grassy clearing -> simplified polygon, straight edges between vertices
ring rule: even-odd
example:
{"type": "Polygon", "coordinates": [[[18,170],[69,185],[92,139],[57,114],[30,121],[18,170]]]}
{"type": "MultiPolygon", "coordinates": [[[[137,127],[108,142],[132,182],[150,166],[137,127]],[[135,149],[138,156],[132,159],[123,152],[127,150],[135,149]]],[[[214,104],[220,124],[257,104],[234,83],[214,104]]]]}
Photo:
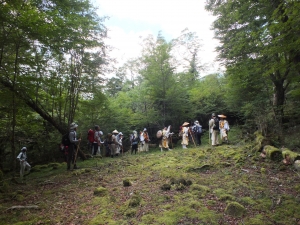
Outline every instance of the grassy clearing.
{"type": "Polygon", "coordinates": [[[248,143],[239,140],[238,131],[233,129],[231,136],[231,144],[223,145],[213,148],[205,144],[198,148],[191,148],[184,150],[178,147],[172,151],[162,152],[158,149],[150,149],[150,152],[133,155],[127,154],[115,158],[91,159],[78,163],[80,170],[66,171],[66,165],[57,163],[37,166],[32,173],[25,177],[25,183],[15,182],[4,177],[1,188],[0,217],[0,224],[81,224],[89,225],[112,224],[247,224],[297,224],[300,220],[300,195],[299,174],[295,172],[291,166],[282,167],[281,163],[259,159],[259,153],[249,152],[248,143]],[[14,210],[12,206],[29,206],[38,205],[38,209],[23,208],[14,210]]]}

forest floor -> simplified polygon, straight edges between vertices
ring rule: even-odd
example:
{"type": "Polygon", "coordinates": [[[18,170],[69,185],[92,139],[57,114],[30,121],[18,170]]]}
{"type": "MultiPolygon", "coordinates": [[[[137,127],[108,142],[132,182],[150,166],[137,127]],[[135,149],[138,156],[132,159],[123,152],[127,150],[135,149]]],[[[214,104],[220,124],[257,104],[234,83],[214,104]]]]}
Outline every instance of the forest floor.
{"type": "Polygon", "coordinates": [[[177,147],[170,151],[161,152],[159,148],[150,148],[150,152],[143,152],[133,155],[126,153],[122,156],[111,158],[94,158],[78,162],[79,170],[66,171],[66,164],[53,163],[34,167],[32,172],[26,176],[24,182],[17,182],[19,178],[2,182],[0,197],[0,224],[32,224],[36,225],[47,224],[89,225],[110,224],[226,224],[264,224],[291,225],[300,224],[300,174],[291,166],[284,166],[282,163],[260,158],[259,153],[251,151],[251,143],[241,142],[237,139],[228,144],[223,144],[213,148],[207,144],[187,149],[177,147]]]}

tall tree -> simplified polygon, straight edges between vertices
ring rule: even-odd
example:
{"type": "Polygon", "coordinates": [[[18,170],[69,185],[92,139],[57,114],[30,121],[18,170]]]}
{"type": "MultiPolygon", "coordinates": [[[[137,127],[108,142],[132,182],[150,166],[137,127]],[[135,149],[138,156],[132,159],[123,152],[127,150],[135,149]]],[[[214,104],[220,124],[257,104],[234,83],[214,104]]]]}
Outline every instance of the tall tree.
{"type": "Polygon", "coordinates": [[[278,124],[280,131],[282,124],[286,93],[293,76],[295,76],[297,66],[294,64],[297,57],[297,52],[299,52],[299,45],[297,45],[299,34],[298,25],[294,26],[290,26],[300,19],[295,16],[299,11],[299,2],[279,0],[273,1],[264,0],[258,1],[240,0],[226,1],[208,0],[206,8],[209,10],[218,18],[214,23],[215,34],[216,38],[220,40],[221,45],[217,48],[219,52],[219,57],[224,63],[228,70],[228,76],[242,76],[238,73],[248,71],[243,74],[254,82],[260,82],[260,79],[255,80],[259,76],[247,76],[253,74],[257,74],[272,82],[274,93],[269,95],[269,99],[273,98],[272,109],[273,107],[274,117],[278,124]]]}

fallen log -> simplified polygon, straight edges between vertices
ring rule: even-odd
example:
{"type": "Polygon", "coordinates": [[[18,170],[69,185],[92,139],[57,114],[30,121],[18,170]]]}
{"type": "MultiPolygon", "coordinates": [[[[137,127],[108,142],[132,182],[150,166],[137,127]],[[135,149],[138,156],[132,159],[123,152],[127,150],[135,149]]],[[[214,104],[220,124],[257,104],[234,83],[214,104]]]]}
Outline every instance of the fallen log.
{"type": "MultiPolygon", "coordinates": [[[[279,149],[275,147],[270,145],[266,145],[266,147],[265,145],[262,151],[262,154],[265,155],[267,159],[268,158],[275,161],[281,161],[283,158],[282,151],[279,149]]],[[[262,155],[260,156],[264,157],[262,155]]]]}

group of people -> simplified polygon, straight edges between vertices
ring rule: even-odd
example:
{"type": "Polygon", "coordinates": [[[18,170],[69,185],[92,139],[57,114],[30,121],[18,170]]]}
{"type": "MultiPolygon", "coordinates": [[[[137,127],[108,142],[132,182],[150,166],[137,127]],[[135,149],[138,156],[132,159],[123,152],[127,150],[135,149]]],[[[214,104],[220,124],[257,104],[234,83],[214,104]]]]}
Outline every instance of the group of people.
{"type": "Polygon", "coordinates": [[[225,120],[226,116],[224,115],[218,115],[217,117],[215,113],[212,113],[212,116],[210,120],[209,121],[210,139],[213,147],[219,145],[219,135],[221,139],[223,143],[224,142],[228,143],[228,132],[230,129],[229,124],[227,120],[225,120]],[[219,117],[220,119],[217,118],[219,117]]]}
{"type": "MultiPolygon", "coordinates": [[[[121,152],[123,153],[123,146],[122,141],[123,137],[123,133],[115,130],[110,133],[103,139],[103,133],[100,129],[100,125],[95,125],[94,129],[90,129],[88,132],[88,145],[92,155],[94,156],[98,154],[101,155],[100,145],[105,145],[105,156],[110,157],[118,156],[121,152]]],[[[209,122],[209,139],[213,147],[219,145],[219,135],[222,142],[228,143],[228,131],[230,130],[228,122],[225,115],[217,115],[213,113],[209,122]]],[[[179,134],[182,138],[181,144],[183,149],[187,149],[188,143],[192,140],[195,145],[201,145],[201,137],[203,134],[202,127],[197,119],[192,127],[189,122],[184,122],[180,128],[179,134]]],[[[72,123],[67,137],[68,141],[67,146],[62,146],[67,152],[66,156],[67,166],[67,170],[71,170],[71,164],[73,164],[73,169],[77,169],[76,160],[78,150],[77,145],[81,142],[81,138],[77,138],[77,133],[76,133],[78,125],[76,123],[72,123]]],[[[136,153],[139,151],[149,151],[150,138],[146,128],[139,132],[135,131],[130,135],[131,149],[131,154],[136,153]]],[[[170,143],[173,148],[172,138],[173,132],[171,132],[171,127],[170,125],[157,132],[157,138],[161,138],[159,145],[161,151],[166,150],[170,150],[170,143]]],[[[26,168],[30,171],[31,167],[27,160],[27,148],[23,147],[17,158],[20,162],[20,177],[23,178],[26,168]]]]}

